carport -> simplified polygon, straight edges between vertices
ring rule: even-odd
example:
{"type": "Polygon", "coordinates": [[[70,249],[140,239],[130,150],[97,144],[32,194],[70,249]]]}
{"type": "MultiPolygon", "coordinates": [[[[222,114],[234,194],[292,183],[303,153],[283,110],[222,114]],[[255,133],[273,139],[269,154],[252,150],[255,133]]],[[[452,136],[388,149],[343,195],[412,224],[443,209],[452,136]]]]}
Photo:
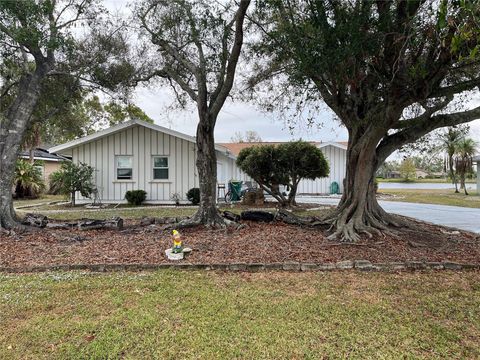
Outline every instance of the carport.
{"type": "Polygon", "coordinates": [[[473,157],[473,162],[476,162],[477,172],[477,182],[476,180],[477,195],[480,195],[480,155],[477,155],[473,157]]]}

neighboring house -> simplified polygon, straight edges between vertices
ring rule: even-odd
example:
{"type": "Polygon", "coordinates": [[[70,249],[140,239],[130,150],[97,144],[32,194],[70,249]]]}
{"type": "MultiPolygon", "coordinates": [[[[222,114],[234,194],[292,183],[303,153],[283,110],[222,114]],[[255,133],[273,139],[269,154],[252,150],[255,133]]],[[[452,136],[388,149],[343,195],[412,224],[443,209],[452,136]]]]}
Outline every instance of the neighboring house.
{"type": "Polygon", "coordinates": [[[392,170],[387,172],[385,178],[388,179],[398,179],[402,177],[400,171],[392,170]]]}
{"type": "MultiPolygon", "coordinates": [[[[36,148],[33,152],[33,159],[37,162],[36,166],[41,172],[44,180],[47,185],[50,174],[58,170],[59,170],[61,162],[66,161],[70,161],[69,157],[62,156],[55,153],[49,152],[48,150],[41,148],[36,148]]],[[[24,159],[29,160],[31,156],[30,151],[24,151],[20,153],[19,157],[24,159]]]]}
{"type": "Polygon", "coordinates": [[[444,172],[433,172],[429,174],[429,177],[437,179],[444,178],[448,175],[444,172]]]}
{"type": "Polygon", "coordinates": [[[430,174],[425,171],[420,169],[416,169],[415,171],[415,175],[417,179],[424,179],[428,177],[429,175],[430,174]]]}
{"type": "MultiPolygon", "coordinates": [[[[189,189],[200,186],[196,166],[196,147],[195,138],[167,128],[137,120],[132,120],[64,144],[53,147],[49,150],[67,156],[71,156],[74,163],[86,163],[95,169],[94,181],[97,187],[98,195],[103,202],[123,202],[127,191],[141,189],[147,191],[147,202],[154,203],[173,203],[172,196],[177,193],[182,203],[187,203],[186,194],[189,189]]],[[[216,145],[218,182],[225,182],[230,179],[247,180],[235,165],[235,158],[228,149],[220,145],[216,145]]],[[[77,200],[81,202],[86,199],[77,194],[77,200]]]]}
{"type": "MultiPolygon", "coordinates": [[[[330,187],[333,182],[336,182],[339,186],[340,192],[343,192],[343,181],[346,175],[346,156],[347,142],[309,142],[321,149],[330,166],[330,172],[328,177],[323,178],[319,178],[315,180],[301,180],[298,187],[297,194],[309,194],[313,195],[318,194],[326,194],[330,193],[330,187]]],[[[233,155],[237,156],[241,150],[252,146],[269,145],[278,145],[283,143],[281,142],[243,142],[239,143],[221,143],[221,145],[229,149],[233,155]]]]}

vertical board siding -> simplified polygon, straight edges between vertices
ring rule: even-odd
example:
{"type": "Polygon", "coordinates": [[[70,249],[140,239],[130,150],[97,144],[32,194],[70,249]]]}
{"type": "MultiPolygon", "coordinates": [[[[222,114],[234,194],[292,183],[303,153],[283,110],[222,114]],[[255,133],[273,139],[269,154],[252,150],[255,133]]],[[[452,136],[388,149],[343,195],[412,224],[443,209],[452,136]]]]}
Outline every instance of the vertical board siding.
{"type": "Polygon", "coordinates": [[[346,154],[346,150],[331,145],[321,148],[321,150],[329,164],[330,170],[329,177],[321,178],[314,180],[303,180],[299,183],[298,192],[300,194],[326,194],[330,193],[330,186],[333,181],[337,182],[340,188],[340,192],[343,192],[343,179],[345,178],[346,154]]]}
{"type": "MultiPolygon", "coordinates": [[[[119,202],[124,200],[125,192],[129,190],[141,189],[147,191],[147,201],[158,202],[171,202],[172,193],[178,193],[181,199],[186,201],[186,192],[193,187],[198,187],[198,177],[195,165],[196,159],[196,153],[195,144],[183,139],[137,125],[118,132],[76,147],[72,150],[73,162],[85,162],[96,169],[95,179],[101,200],[107,202],[119,202]],[[132,181],[116,181],[116,162],[114,158],[118,155],[127,155],[132,156],[132,181]],[[167,156],[169,160],[169,180],[153,180],[153,156],[167,156]]],[[[77,194],[78,200],[85,200],[81,196],[77,194]]]]}

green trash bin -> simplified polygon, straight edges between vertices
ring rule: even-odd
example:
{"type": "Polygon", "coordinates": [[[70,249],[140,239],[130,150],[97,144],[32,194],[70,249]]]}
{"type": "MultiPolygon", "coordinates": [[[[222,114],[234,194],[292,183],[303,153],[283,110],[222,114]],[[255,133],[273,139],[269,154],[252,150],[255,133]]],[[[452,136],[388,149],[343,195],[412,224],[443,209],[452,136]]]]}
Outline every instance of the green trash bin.
{"type": "Polygon", "coordinates": [[[241,197],[241,195],[242,181],[231,181],[230,180],[229,185],[232,196],[231,194],[231,201],[239,201],[241,197]]]}
{"type": "Polygon", "coordinates": [[[339,184],[335,181],[331,183],[330,188],[330,194],[339,194],[339,184]]]}

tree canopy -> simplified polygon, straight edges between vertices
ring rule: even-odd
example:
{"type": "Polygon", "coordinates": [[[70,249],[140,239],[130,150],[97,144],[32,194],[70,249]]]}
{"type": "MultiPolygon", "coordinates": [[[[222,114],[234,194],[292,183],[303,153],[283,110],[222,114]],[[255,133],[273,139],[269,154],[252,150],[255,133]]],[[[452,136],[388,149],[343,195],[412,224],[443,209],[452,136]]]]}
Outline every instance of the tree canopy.
{"type": "Polygon", "coordinates": [[[43,122],[57,114],[67,107],[77,105],[82,88],[97,89],[105,89],[119,91],[126,86],[134,68],[124,59],[127,48],[125,40],[114,24],[108,20],[108,15],[97,0],[25,0],[21,1],[0,1],[0,171],[0,227],[15,227],[18,223],[12,206],[11,191],[16,158],[27,132],[35,122],[43,122]]]}

